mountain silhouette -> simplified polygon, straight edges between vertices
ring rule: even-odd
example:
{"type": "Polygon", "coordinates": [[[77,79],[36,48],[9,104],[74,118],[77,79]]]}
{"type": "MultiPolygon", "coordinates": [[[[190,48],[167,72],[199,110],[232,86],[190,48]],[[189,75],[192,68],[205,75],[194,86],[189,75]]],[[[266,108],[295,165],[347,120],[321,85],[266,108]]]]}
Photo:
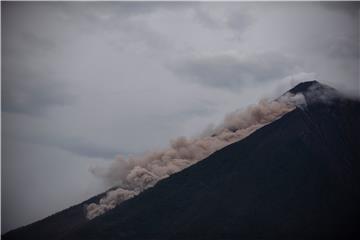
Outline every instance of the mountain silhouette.
{"type": "Polygon", "coordinates": [[[218,151],[194,165],[165,179],[133,198],[122,203],[117,207],[90,221],[85,219],[83,204],[93,202],[102,196],[97,196],[92,199],[37,222],[4,234],[3,239],[166,239],[326,239],[354,239],[359,236],[360,198],[360,101],[343,97],[334,89],[315,81],[301,83],[288,91],[293,94],[303,94],[307,104],[296,108],[279,119],[259,129],[249,136],[218,151]]]}

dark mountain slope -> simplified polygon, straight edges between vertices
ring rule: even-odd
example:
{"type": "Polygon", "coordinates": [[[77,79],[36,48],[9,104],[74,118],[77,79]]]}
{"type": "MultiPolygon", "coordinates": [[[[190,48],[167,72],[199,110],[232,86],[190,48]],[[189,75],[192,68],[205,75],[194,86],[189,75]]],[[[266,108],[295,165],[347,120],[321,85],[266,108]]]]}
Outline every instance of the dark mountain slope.
{"type": "Polygon", "coordinates": [[[61,238],[63,234],[80,225],[88,222],[85,216],[85,212],[84,205],[89,204],[93,202],[98,202],[103,196],[104,198],[105,193],[102,193],[87,200],[79,204],[54,214],[46,218],[23,227],[10,231],[1,237],[4,239],[57,239],[61,238]]]}
{"type": "Polygon", "coordinates": [[[360,108],[359,102],[348,100],[334,99],[330,102],[317,102],[312,99],[312,103],[305,109],[296,109],[278,120],[262,128],[247,138],[231,145],[215,153],[208,158],[191,167],[160,182],[156,186],[104,215],[97,218],[67,236],[66,239],[261,239],[317,239],[321,238],[334,239],[358,235],[359,202],[360,166],[359,136],[360,108]]]}
{"type": "MultiPolygon", "coordinates": [[[[63,239],[323,239],[341,239],[359,236],[359,227],[358,220],[360,216],[359,202],[360,198],[360,126],[360,102],[336,98],[324,102],[315,101],[312,94],[305,93],[308,107],[295,109],[278,120],[262,128],[243,140],[223,148],[206,159],[160,182],[156,186],[125,202],[114,209],[90,221],[80,224],[59,236],[63,239]]],[[[3,239],[27,239],[23,236],[37,236],[30,226],[26,231],[19,229],[3,239]]],[[[313,81],[308,87],[294,88],[294,93],[306,91],[312,86],[323,91],[322,86],[313,81]]],[[[42,236],[40,239],[56,239],[42,236]]]]}

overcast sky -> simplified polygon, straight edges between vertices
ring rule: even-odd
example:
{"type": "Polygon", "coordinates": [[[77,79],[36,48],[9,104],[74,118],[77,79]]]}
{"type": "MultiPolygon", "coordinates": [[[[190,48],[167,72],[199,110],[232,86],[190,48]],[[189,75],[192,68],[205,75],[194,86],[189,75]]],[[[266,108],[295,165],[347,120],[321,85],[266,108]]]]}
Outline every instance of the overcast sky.
{"type": "Polygon", "coordinates": [[[210,124],[219,122],[226,113],[243,108],[263,97],[275,97],[298,82],[316,79],[353,95],[359,95],[358,61],[359,57],[359,5],[355,3],[186,3],[66,2],[2,3],[2,228],[2,232],[34,221],[79,202],[107,188],[102,181],[90,174],[89,167],[109,164],[118,153],[127,156],[165,147],[170,139],[180,136],[195,136],[210,124]]]}

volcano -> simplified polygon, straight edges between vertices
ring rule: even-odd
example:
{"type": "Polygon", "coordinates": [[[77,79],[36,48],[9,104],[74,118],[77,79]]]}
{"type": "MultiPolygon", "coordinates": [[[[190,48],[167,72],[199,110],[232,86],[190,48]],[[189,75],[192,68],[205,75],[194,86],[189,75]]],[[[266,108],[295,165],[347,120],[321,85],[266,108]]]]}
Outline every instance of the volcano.
{"type": "Polygon", "coordinates": [[[207,158],[159,182],[155,186],[128,200],[102,215],[91,220],[85,219],[84,204],[94,202],[100,195],[42,220],[2,235],[3,239],[124,239],[278,239],[352,239],[360,237],[360,210],[359,206],[360,200],[360,102],[343,96],[334,89],[315,81],[301,83],[287,92],[303,95],[307,103],[294,109],[275,121],[259,129],[244,139],[234,143],[214,153],[207,158]]]}

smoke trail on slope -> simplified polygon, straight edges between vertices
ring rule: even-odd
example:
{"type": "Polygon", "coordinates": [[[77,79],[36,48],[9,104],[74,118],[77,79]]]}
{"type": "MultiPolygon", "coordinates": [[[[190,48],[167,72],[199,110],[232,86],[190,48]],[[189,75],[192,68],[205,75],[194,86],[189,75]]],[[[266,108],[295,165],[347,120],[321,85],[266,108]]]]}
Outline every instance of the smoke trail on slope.
{"type": "Polygon", "coordinates": [[[144,190],[155,185],[158,181],[184,169],[197,162],[204,159],[216,151],[230,144],[240,140],[246,137],[257,129],[277,119],[298,106],[305,103],[304,95],[300,94],[295,94],[288,93],[274,101],[264,100],[260,100],[258,104],[249,107],[244,111],[236,111],[226,116],[222,124],[214,128],[208,129],[199,137],[188,139],[190,138],[180,137],[171,141],[169,147],[161,151],[157,151],[138,157],[131,157],[128,159],[119,156],[104,173],[99,169],[92,170],[95,175],[99,175],[118,187],[114,190],[109,191],[98,203],[93,203],[86,206],[87,214],[87,219],[92,219],[100,215],[113,208],[122,202],[135,196],[144,190]]]}

